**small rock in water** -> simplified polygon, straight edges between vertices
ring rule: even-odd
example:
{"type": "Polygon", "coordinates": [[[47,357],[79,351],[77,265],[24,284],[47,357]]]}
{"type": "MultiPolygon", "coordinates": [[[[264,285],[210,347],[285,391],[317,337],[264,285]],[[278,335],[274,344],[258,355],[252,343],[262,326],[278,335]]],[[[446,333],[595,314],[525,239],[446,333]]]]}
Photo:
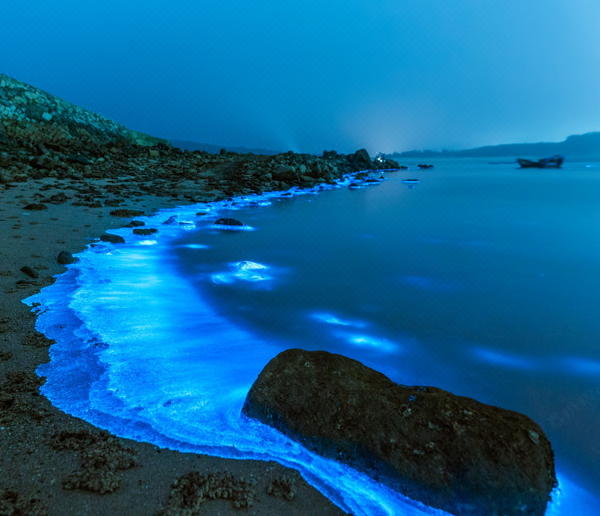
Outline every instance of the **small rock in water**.
{"type": "Polygon", "coordinates": [[[24,273],[30,277],[35,279],[39,277],[39,275],[37,271],[36,271],[32,268],[28,266],[25,266],[20,269],[22,273],[24,273]]]}
{"type": "Polygon", "coordinates": [[[163,225],[174,225],[178,223],[177,220],[177,216],[175,215],[173,216],[170,217],[170,218],[163,222],[163,225]]]}
{"type": "Polygon", "coordinates": [[[125,243],[125,241],[123,237],[118,235],[110,234],[103,234],[100,238],[101,241],[116,244],[121,243],[125,243]]]}
{"type": "Polygon", "coordinates": [[[61,251],[58,256],[57,259],[57,263],[62,265],[71,264],[76,262],[76,260],[72,255],[70,252],[65,251],[61,251]]]}
{"type": "Polygon", "coordinates": [[[145,215],[143,211],[127,209],[118,209],[110,212],[110,215],[118,217],[133,217],[145,215]]]}
{"type": "Polygon", "coordinates": [[[245,225],[241,222],[235,219],[229,218],[222,218],[217,220],[214,224],[214,225],[235,226],[243,226],[245,225]]]}
{"type": "Polygon", "coordinates": [[[249,391],[243,407],[244,414],[273,427],[299,442],[312,451],[347,464],[413,499],[453,514],[480,516],[499,514],[506,516],[544,516],[552,489],[556,486],[553,451],[541,427],[525,415],[489,405],[433,387],[406,386],[397,384],[382,374],[350,358],[326,352],[289,349],[279,354],[267,364],[249,391]]]}
{"type": "Polygon", "coordinates": [[[134,227],[136,227],[145,226],[145,222],[138,220],[133,220],[129,223],[134,227]]]}
{"type": "Polygon", "coordinates": [[[142,229],[137,228],[133,230],[133,234],[139,235],[142,236],[147,236],[158,232],[158,230],[154,228],[142,229]]]}

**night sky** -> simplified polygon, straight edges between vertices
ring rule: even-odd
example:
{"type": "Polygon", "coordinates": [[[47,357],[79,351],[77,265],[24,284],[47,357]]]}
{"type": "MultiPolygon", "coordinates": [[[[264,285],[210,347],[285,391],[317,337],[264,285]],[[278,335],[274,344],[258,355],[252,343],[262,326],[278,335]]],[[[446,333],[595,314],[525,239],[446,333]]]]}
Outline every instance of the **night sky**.
{"type": "Polygon", "coordinates": [[[314,152],[332,148],[345,153],[365,146],[371,153],[430,148],[457,149],[499,143],[561,141],[568,135],[600,130],[600,2],[596,0],[389,0],[217,1],[45,1],[3,0],[0,9],[0,71],[135,129],[160,137],[223,145],[314,152]]]}

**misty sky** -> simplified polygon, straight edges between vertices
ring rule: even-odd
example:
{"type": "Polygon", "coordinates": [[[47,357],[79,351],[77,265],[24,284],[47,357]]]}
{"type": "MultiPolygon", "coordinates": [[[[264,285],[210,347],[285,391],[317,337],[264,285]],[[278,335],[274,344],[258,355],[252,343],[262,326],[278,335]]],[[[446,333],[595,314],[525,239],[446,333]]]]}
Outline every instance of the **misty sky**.
{"type": "Polygon", "coordinates": [[[216,144],[311,152],[333,149],[346,153],[365,146],[371,153],[430,148],[466,148],[490,144],[563,140],[568,135],[600,130],[600,6],[599,0],[317,0],[120,1],[3,0],[0,12],[0,71],[141,131],[160,137],[216,144]]]}

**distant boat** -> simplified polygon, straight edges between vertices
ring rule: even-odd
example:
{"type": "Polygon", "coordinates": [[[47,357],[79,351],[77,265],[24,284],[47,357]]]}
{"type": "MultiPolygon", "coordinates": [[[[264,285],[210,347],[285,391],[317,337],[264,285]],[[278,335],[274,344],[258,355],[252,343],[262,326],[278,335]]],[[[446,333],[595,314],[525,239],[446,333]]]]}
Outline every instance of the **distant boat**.
{"type": "Polygon", "coordinates": [[[564,156],[556,155],[549,158],[546,158],[535,161],[523,159],[516,159],[521,168],[560,168],[564,160],[564,156]]]}
{"type": "Polygon", "coordinates": [[[418,180],[420,179],[408,178],[410,179],[405,179],[401,181],[402,183],[409,184],[413,184],[421,182],[418,180]]]}

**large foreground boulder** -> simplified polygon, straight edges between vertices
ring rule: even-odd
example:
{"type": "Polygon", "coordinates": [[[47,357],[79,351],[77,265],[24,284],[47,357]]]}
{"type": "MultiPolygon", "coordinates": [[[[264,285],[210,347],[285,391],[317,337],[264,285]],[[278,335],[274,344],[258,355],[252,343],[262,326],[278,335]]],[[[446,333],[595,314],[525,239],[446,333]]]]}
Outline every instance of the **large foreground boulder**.
{"type": "Polygon", "coordinates": [[[525,415],[485,404],[432,387],[410,387],[394,383],[384,375],[350,358],[322,351],[291,349],[281,353],[268,363],[248,393],[243,409],[245,414],[277,429],[320,455],[346,463],[413,499],[457,515],[481,516],[544,515],[551,490],[556,484],[553,453],[549,442],[541,428],[525,415]]]}

